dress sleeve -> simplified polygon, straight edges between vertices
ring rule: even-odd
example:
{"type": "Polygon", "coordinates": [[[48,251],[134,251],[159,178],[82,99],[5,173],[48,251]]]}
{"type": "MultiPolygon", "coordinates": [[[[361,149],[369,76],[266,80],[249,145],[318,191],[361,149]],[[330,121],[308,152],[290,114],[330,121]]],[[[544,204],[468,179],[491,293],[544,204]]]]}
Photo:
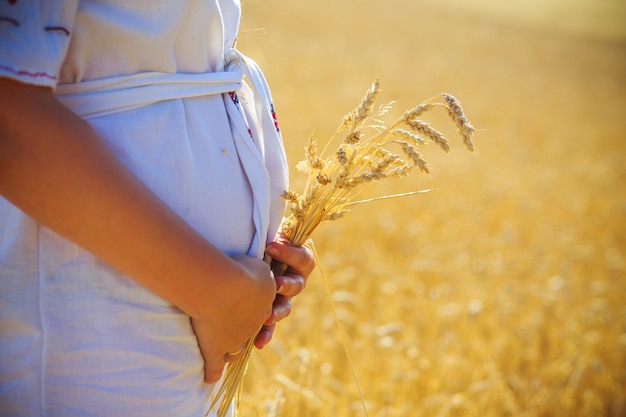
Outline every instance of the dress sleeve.
{"type": "Polygon", "coordinates": [[[66,55],[71,38],[74,21],[79,0],[0,0],[0,77],[6,77],[29,84],[55,88],[58,82],[60,68],[66,55]]]}

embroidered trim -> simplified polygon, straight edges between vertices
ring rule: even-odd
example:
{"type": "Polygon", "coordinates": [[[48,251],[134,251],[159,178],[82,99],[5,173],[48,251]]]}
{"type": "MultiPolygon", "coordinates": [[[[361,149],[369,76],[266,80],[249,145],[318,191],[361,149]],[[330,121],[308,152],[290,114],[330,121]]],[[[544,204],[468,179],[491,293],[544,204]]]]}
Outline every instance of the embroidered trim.
{"type": "Polygon", "coordinates": [[[237,94],[235,93],[237,92],[230,92],[228,93],[230,97],[234,104],[238,106],[239,104],[239,99],[237,94]]]}
{"type": "Polygon", "coordinates": [[[57,77],[53,75],[49,74],[45,72],[32,72],[24,70],[18,70],[8,66],[0,65],[0,70],[3,70],[19,76],[25,76],[33,78],[45,78],[56,81],[57,77]]]}
{"type": "Polygon", "coordinates": [[[55,31],[57,32],[61,32],[68,36],[70,35],[70,31],[64,27],[60,26],[49,26],[44,28],[44,30],[47,32],[55,31]]]}
{"type": "Polygon", "coordinates": [[[6,16],[0,16],[0,21],[5,21],[10,23],[17,27],[21,26],[20,25],[20,23],[16,20],[10,17],[6,16]]]}
{"type": "Polygon", "coordinates": [[[272,103],[271,102],[270,107],[271,114],[274,124],[274,126],[277,132],[280,133],[280,129],[277,117],[275,110],[274,104],[272,103]]]}
{"type": "MultiPolygon", "coordinates": [[[[228,93],[231,99],[236,106],[240,113],[241,112],[242,113],[243,112],[241,108],[240,107],[240,101],[238,96],[236,92],[233,91],[228,93]]],[[[253,137],[253,133],[250,127],[248,127],[248,134],[249,134],[252,139],[253,137]]],[[[247,125],[247,120],[246,123],[247,125]]]]}

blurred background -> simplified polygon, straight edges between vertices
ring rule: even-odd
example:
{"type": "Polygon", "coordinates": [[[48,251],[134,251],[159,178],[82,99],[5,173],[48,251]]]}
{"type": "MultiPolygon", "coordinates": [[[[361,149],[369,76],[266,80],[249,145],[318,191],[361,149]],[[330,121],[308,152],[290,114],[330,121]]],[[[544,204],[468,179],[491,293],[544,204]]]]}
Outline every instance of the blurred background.
{"type": "Polygon", "coordinates": [[[314,237],[324,276],[318,271],[311,276],[306,291],[295,300],[292,316],[279,325],[273,343],[253,356],[245,387],[243,416],[626,416],[626,2],[622,0],[530,0],[513,3],[495,0],[350,0],[248,1],[244,1],[239,48],[261,65],[272,88],[292,172],[292,189],[299,190],[303,181],[294,168],[311,133],[323,144],[377,76],[382,83],[381,103],[395,101],[391,117],[443,91],[456,95],[478,131],[475,136],[476,154],[467,152],[444,116],[436,112],[424,118],[448,134],[454,147],[449,155],[429,146],[423,152],[433,168],[431,174],[385,181],[371,190],[373,196],[436,187],[428,194],[362,205],[343,219],[323,226],[314,237]]]}

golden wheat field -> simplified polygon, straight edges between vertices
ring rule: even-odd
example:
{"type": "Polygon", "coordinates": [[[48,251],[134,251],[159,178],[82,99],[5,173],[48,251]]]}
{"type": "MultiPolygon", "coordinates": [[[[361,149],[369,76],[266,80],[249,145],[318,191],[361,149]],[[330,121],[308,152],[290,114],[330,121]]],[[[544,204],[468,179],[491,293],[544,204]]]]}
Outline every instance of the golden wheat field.
{"type": "MultiPolygon", "coordinates": [[[[393,116],[443,91],[456,95],[476,129],[476,155],[467,152],[451,130],[452,152],[447,155],[431,146],[423,150],[433,169],[430,175],[416,173],[407,179],[386,181],[370,191],[373,196],[436,187],[431,193],[362,205],[341,220],[323,225],[313,236],[331,296],[318,269],[310,278],[306,291],[294,300],[293,314],[279,325],[272,344],[254,353],[246,380],[242,416],[380,417],[423,416],[626,416],[626,3],[622,0],[531,0],[510,5],[496,0],[292,0],[243,1],[243,17],[239,47],[261,65],[272,87],[292,172],[292,189],[301,184],[294,165],[304,157],[303,147],[312,132],[322,144],[377,76],[382,80],[381,101],[394,101],[393,116]],[[340,335],[344,335],[353,365],[348,360],[340,335]],[[340,333],[333,317],[333,304],[340,323],[340,333]]],[[[445,130],[446,123],[435,114],[428,120],[445,130]]]]}

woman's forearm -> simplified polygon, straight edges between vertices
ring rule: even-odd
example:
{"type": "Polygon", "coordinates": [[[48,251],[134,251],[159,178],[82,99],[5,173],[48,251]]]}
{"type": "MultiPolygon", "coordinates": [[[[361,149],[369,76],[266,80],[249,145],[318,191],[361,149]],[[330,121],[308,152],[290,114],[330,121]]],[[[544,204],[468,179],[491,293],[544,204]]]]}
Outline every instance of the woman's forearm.
{"type": "Polygon", "coordinates": [[[0,194],[39,222],[90,251],[192,316],[206,315],[211,308],[218,309],[237,279],[228,283],[222,278],[244,274],[246,269],[206,241],[164,204],[117,160],[88,125],[58,102],[50,90],[20,84],[0,77],[0,194]]]}

